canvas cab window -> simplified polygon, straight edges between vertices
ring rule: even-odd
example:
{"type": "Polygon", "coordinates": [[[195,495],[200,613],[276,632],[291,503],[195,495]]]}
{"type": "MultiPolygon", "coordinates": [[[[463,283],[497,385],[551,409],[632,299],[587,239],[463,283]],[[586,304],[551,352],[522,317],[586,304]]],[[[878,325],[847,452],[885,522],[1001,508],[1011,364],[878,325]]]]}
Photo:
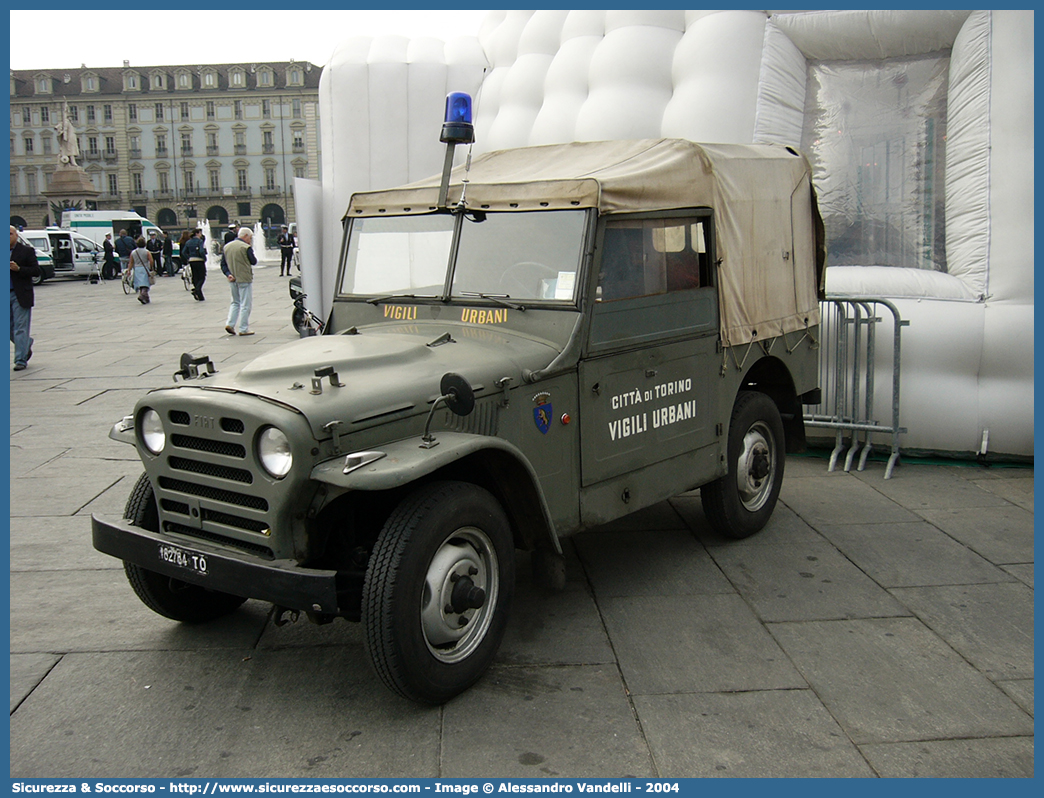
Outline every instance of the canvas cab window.
{"type": "Polygon", "coordinates": [[[707,287],[711,286],[708,239],[710,216],[611,221],[606,224],[597,298],[601,301],[611,301],[707,287]]]}

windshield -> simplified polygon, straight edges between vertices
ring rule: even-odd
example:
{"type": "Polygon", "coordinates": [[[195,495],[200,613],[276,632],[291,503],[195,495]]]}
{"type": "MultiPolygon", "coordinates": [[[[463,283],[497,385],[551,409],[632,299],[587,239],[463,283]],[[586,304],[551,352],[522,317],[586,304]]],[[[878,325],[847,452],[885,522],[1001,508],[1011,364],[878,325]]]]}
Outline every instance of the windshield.
{"type": "Polygon", "coordinates": [[[340,292],[354,295],[443,297],[453,248],[454,225],[459,224],[460,235],[450,296],[468,298],[482,295],[525,300],[572,301],[580,262],[586,211],[564,211],[474,214],[362,218],[353,221],[340,292]]]}

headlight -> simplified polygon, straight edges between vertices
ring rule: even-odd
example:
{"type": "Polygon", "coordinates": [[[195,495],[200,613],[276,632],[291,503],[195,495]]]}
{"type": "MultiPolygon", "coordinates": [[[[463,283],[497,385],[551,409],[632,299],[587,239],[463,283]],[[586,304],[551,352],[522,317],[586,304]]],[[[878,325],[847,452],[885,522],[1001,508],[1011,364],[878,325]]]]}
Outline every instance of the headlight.
{"type": "Polygon", "coordinates": [[[165,434],[159,413],[152,409],[147,409],[141,415],[140,419],[142,440],[146,448],[154,455],[158,455],[163,451],[165,444],[165,434]]]}
{"type": "Polygon", "coordinates": [[[274,427],[266,427],[260,434],[258,438],[258,455],[262,465],[269,474],[277,479],[286,476],[292,465],[293,459],[289,440],[283,432],[274,427]]]}

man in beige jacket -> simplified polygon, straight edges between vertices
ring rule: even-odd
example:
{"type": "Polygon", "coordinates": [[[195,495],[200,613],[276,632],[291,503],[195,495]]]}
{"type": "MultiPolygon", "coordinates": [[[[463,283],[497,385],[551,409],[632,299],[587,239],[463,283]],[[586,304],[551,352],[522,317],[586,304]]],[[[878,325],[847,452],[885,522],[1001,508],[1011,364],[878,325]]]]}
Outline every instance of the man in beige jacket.
{"type": "Polygon", "coordinates": [[[223,269],[230,283],[231,295],[231,303],[225,330],[229,335],[236,335],[235,324],[239,322],[238,335],[254,335],[253,331],[249,329],[249,317],[252,305],[253,267],[257,261],[252,249],[252,231],[246,227],[240,227],[237,238],[224,245],[224,264],[223,269]]]}

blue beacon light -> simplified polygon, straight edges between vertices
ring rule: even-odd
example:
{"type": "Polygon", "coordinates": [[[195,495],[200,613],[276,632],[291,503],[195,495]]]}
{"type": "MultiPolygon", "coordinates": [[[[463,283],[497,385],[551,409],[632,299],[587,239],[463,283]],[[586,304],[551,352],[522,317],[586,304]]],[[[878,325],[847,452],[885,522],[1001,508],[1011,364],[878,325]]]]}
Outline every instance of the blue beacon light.
{"type": "Polygon", "coordinates": [[[474,129],[472,123],[472,98],[465,92],[452,92],[447,95],[444,122],[440,139],[441,143],[454,144],[468,144],[474,142],[474,129]]]}

